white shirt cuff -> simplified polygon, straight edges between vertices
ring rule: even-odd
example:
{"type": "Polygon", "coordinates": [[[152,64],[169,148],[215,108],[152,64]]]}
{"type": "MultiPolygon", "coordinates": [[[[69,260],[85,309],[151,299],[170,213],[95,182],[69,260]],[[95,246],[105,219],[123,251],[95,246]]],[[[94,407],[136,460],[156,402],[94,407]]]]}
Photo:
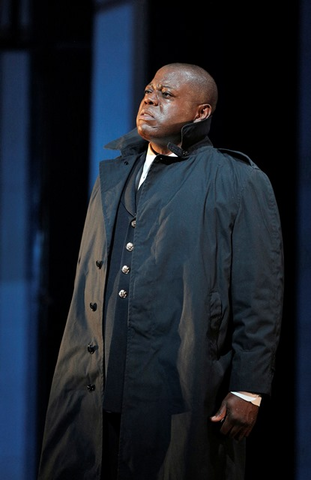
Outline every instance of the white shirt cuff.
{"type": "Polygon", "coordinates": [[[262,398],[259,394],[254,394],[247,392],[234,392],[232,391],[231,393],[241,398],[246,401],[250,402],[255,405],[259,407],[261,402],[262,398]]]}

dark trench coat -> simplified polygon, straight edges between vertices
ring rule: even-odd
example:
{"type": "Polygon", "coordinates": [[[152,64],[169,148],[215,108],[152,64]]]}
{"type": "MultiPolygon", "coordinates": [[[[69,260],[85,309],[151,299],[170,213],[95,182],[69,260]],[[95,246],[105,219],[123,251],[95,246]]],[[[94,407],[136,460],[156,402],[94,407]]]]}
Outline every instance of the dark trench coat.
{"type": "MultiPolygon", "coordinates": [[[[219,424],[212,424],[208,417],[214,414],[228,391],[247,391],[270,395],[281,323],[283,291],[283,250],[279,214],[273,190],[268,178],[249,158],[241,154],[213,148],[206,134],[197,136],[197,128],[209,128],[203,123],[184,128],[183,150],[175,147],[178,157],[157,156],[143,185],[137,210],[128,304],[127,344],[119,454],[119,480],[239,480],[243,478],[244,441],[239,443],[219,434],[219,424]]],[[[103,356],[103,302],[108,260],[113,236],[114,222],[121,193],[131,169],[147,145],[132,132],[113,146],[120,148],[122,155],[116,159],[103,161],[90,200],[79,255],[73,295],[53,380],[47,414],[39,476],[39,480],[74,479],[98,480],[105,470],[102,460],[102,408],[104,387],[103,356]]]]}

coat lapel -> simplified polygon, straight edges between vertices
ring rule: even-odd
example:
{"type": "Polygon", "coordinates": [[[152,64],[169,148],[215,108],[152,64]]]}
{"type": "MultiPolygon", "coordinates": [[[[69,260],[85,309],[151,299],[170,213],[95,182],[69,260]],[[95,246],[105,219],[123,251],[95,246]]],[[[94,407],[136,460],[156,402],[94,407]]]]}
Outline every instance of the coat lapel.
{"type": "Polygon", "coordinates": [[[129,180],[129,187],[126,191],[124,197],[124,204],[126,208],[133,216],[136,212],[135,185],[135,180],[145,156],[145,152],[138,157],[135,155],[129,155],[125,159],[120,157],[116,159],[102,161],[99,166],[99,171],[101,191],[101,197],[104,221],[107,235],[108,250],[110,248],[117,211],[126,182],[129,180]],[[130,177],[131,172],[134,174],[130,177]]]}

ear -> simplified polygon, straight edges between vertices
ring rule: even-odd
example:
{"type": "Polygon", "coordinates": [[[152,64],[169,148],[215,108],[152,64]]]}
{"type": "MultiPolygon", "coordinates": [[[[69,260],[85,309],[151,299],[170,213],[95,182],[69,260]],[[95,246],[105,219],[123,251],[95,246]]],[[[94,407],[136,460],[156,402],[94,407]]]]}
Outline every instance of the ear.
{"type": "Polygon", "coordinates": [[[197,112],[195,117],[194,122],[198,122],[204,120],[209,117],[212,113],[212,108],[210,104],[200,104],[197,109],[197,112]]]}

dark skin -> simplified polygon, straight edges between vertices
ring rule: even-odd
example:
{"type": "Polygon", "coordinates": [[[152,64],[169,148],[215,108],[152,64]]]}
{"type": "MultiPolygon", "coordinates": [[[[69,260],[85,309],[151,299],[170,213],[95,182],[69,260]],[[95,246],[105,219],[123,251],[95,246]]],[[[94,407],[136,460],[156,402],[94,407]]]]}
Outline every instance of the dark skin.
{"type": "Polygon", "coordinates": [[[158,152],[164,154],[169,154],[170,152],[167,147],[168,141],[178,145],[182,144],[180,135],[182,126],[190,122],[195,122],[203,120],[211,114],[212,110],[211,106],[204,98],[192,76],[180,68],[177,70],[170,66],[160,68],[154,78],[146,88],[144,97],[140,104],[136,120],[138,132],[144,139],[150,142],[152,147],[158,152]]]}
{"type": "Polygon", "coordinates": [[[228,393],[222,402],[220,407],[216,414],[210,418],[212,422],[221,422],[220,432],[225,435],[232,437],[239,441],[246,437],[248,437],[252,430],[256,422],[258,414],[259,408],[258,406],[254,405],[250,402],[246,401],[231,393],[228,393]]]}
{"type": "MultiPolygon", "coordinates": [[[[215,109],[212,92],[209,92],[208,81],[206,87],[202,86],[202,76],[200,83],[195,71],[185,65],[166,65],[157,71],[154,78],[146,87],[144,96],[139,107],[136,119],[137,128],[139,135],[150,143],[152,148],[159,153],[164,154],[171,153],[167,146],[169,142],[181,146],[181,128],[188,123],[201,121],[209,117],[215,109]]],[[[220,432],[239,441],[248,436],[256,423],[259,407],[229,392],[221,403],[217,413],[210,418],[211,422],[220,423],[220,432]]]]}

